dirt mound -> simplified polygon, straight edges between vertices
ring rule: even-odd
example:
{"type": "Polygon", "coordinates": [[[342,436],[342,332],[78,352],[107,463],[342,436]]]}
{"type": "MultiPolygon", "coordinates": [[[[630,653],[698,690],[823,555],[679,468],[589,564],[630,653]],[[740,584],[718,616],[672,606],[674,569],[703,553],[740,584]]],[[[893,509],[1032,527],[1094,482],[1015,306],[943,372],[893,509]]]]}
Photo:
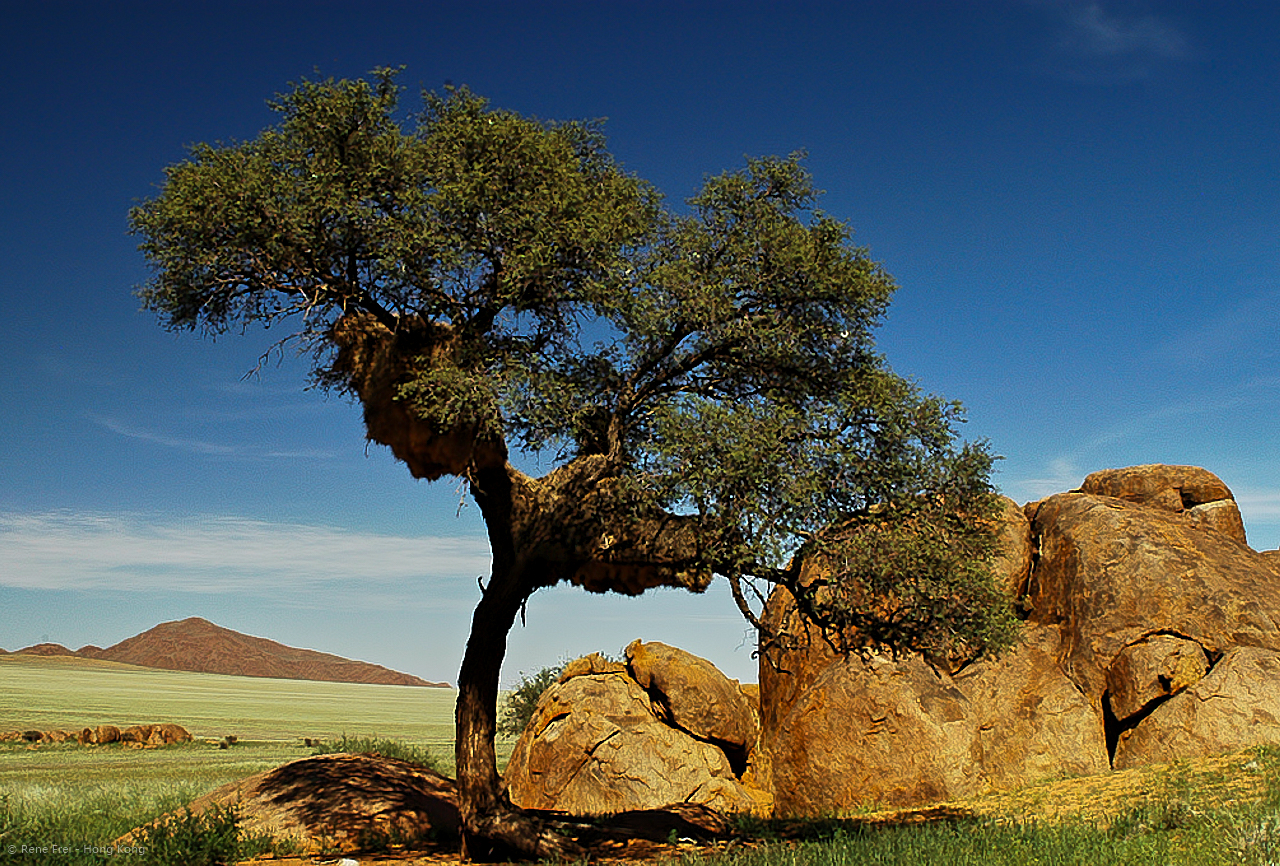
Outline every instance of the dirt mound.
{"type": "MultiPolygon", "coordinates": [[[[236,807],[241,817],[241,831],[251,836],[265,834],[279,840],[291,840],[308,853],[358,851],[406,841],[416,843],[455,838],[459,824],[454,782],[432,771],[394,759],[364,754],[330,754],[301,759],[221,787],[184,807],[193,814],[201,814],[215,807],[236,807]]],[[[133,845],[145,828],[139,828],[118,840],[117,845],[133,845]]],[[[178,812],[159,818],[154,824],[168,820],[178,812]]]]}
{"type": "Polygon", "coordinates": [[[17,652],[42,656],[68,655],[169,670],[318,681],[434,687],[448,687],[447,683],[430,682],[374,664],[346,659],[332,654],[290,647],[267,639],[249,636],[224,628],[198,617],[164,623],[105,649],[88,645],[75,653],[57,644],[40,644],[17,652]]]}

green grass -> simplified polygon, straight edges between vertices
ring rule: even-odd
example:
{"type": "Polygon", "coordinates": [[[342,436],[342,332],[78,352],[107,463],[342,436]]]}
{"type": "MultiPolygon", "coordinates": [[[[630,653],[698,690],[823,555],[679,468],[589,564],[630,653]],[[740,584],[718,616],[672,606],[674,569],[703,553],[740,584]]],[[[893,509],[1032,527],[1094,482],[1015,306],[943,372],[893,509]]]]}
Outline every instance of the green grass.
{"type": "MultiPolygon", "coordinates": [[[[440,773],[453,774],[454,705],[457,693],[454,689],[319,682],[166,671],[92,660],[6,655],[0,657],[0,733],[12,730],[75,730],[107,723],[121,728],[135,724],[170,722],[184,726],[198,740],[217,740],[232,734],[240,740],[301,744],[305,738],[331,741],[345,736],[382,738],[412,744],[438,757],[440,773]]],[[[504,767],[516,740],[508,736],[497,743],[499,769],[504,767]]],[[[0,755],[0,778],[6,764],[0,755]]]]}
{"type": "Polygon", "coordinates": [[[748,834],[769,843],[761,847],[736,850],[715,856],[689,855],[680,859],[683,866],[824,866],[842,864],[944,864],[948,866],[1089,866],[1168,864],[1172,866],[1278,866],[1280,862],[1280,747],[1260,747],[1229,761],[1187,762],[1129,772],[1135,782],[1118,809],[1115,793],[1079,803],[1091,817],[1068,816],[1046,821],[1025,810],[1012,813],[999,810],[980,816],[927,824],[894,826],[882,816],[797,822],[746,820],[742,826],[748,834]]]}
{"type": "MultiPolygon", "coordinates": [[[[117,837],[222,785],[314,753],[303,738],[348,744],[359,750],[386,750],[388,741],[421,760],[436,758],[441,772],[453,773],[453,689],[312,682],[163,671],[102,662],[0,655],[0,730],[45,730],[165,722],[181,724],[196,737],[193,743],[154,749],[131,748],[123,744],[100,746],[0,743],[0,862],[81,864],[108,862],[87,849],[106,847],[117,837]],[[77,849],[61,854],[21,855],[22,846],[77,849]],[[237,744],[223,750],[216,744],[229,734],[237,737],[237,744]],[[10,857],[7,846],[18,845],[20,850],[10,857]]],[[[196,828],[211,838],[218,836],[213,828],[196,828]]],[[[183,825],[175,829],[190,836],[193,828],[183,825]]]]}
{"type": "MultiPolygon", "coordinates": [[[[106,746],[43,745],[31,750],[24,744],[0,744],[0,862],[84,864],[108,863],[107,856],[91,849],[106,849],[121,835],[216,788],[309,753],[303,745],[250,741],[225,750],[201,741],[152,749],[137,749],[120,743],[106,746]],[[42,853],[26,859],[21,853],[21,847],[65,847],[66,853],[42,853]],[[9,856],[11,844],[20,850],[9,856]]],[[[128,862],[146,862],[133,856],[128,862]]]]}
{"type": "Polygon", "coordinates": [[[198,816],[181,809],[190,798],[190,790],[177,785],[161,793],[126,785],[105,785],[72,794],[30,788],[22,796],[0,792],[0,861],[84,866],[123,862],[196,866],[229,863],[261,853],[290,853],[293,847],[239,832],[239,816],[234,808],[215,808],[198,816]],[[147,828],[129,841],[117,843],[118,837],[166,812],[174,812],[171,818],[147,828]]]}
{"type": "Polygon", "coordinates": [[[384,736],[452,749],[454,698],[453,689],[318,682],[166,671],[102,662],[10,655],[0,657],[0,731],[20,729],[77,729],[105,724],[120,726],[161,722],[181,724],[197,738],[220,738],[230,733],[242,739],[300,741],[305,737],[331,739],[349,731],[374,732],[384,736]]]}
{"type": "Polygon", "coordinates": [[[1176,827],[1104,827],[1074,822],[1055,825],[1004,825],[988,820],[856,831],[818,840],[796,843],[776,843],[762,848],[741,850],[713,856],[689,855],[678,861],[686,866],[868,866],[1116,866],[1223,866],[1230,863],[1257,866],[1280,863],[1280,840],[1275,817],[1241,821],[1237,815],[1199,817],[1194,824],[1176,827]]]}
{"type": "Polygon", "coordinates": [[[110,847],[115,839],[142,823],[170,809],[179,808],[197,792],[198,786],[175,786],[164,789],[128,783],[96,783],[72,787],[34,783],[15,790],[4,788],[0,794],[0,862],[15,862],[76,864],[105,862],[106,855],[98,853],[110,847]]]}

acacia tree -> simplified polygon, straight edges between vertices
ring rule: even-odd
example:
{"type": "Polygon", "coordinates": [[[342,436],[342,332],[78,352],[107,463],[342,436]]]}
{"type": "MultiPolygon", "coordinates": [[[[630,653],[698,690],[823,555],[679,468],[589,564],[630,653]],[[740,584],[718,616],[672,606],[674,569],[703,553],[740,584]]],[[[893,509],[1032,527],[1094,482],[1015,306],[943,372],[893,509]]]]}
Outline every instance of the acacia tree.
{"type": "Polygon", "coordinates": [[[495,765],[494,738],[499,674],[510,628],[532,592],[566,580],[593,592],[636,594],[661,585],[702,592],[717,574],[727,579],[740,609],[754,624],[770,584],[790,588],[801,614],[844,650],[870,646],[976,653],[1008,641],[1010,620],[986,565],[992,548],[990,458],[985,446],[957,443],[958,406],[923,394],[888,368],[871,338],[896,286],[852,239],[846,226],[814,209],[817,194],[798,156],[750,160],[744,169],[711,178],[682,212],[666,207],[654,189],[615,164],[595,123],[544,123],[494,108],[463,88],[427,94],[416,119],[401,118],[394,71],[381,69],[370,80],[302,81],[271,104],[280,121],[248,142],[194,146],[187,160],[168,167],[161,192],[129,215],[153,274],[138,294],[167,328],[207,333],[288,321],[288,338],[308,352],[316,382],[359,399],[369,439],[384,445],[418,478],[462,478],[482,512],[492,550],[492,572],[476,608],[458,680],[456,761],[465,853],[472,858],[564,854],[571,844],[509,804],[495,765]],[[556,469],[533,478],[508,462],[513,451],[555,456],[556,469]],[[816,551],[830,564],[821,579],[800,581],[799,562],[816,551]]]}

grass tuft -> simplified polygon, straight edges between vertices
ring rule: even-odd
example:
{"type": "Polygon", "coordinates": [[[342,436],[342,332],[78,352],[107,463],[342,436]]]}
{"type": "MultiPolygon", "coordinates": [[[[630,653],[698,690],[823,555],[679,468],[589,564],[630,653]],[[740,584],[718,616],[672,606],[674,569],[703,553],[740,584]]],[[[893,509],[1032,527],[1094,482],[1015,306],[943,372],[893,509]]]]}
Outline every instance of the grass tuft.
{"type": "Polygon", "coordinates": [[[218,866],[244,859],[239,830],[239,813],[232,807],[215,807],[207,812],[196,814],[184,809],[142,830],[132,847],[149,861],[160,863],[184,863],[190,866],[218,866]]]}
{"type": "Polygon", "coordinates": [[[344,733],[340,740],[322,741],[317,743],[312,754],[317,755],[342,753],[369,754],[399,760],[440,773],[443,773],[443,762],[427,748],[403,741],[372,736],[364,737],[350,737],[344,733]]]}

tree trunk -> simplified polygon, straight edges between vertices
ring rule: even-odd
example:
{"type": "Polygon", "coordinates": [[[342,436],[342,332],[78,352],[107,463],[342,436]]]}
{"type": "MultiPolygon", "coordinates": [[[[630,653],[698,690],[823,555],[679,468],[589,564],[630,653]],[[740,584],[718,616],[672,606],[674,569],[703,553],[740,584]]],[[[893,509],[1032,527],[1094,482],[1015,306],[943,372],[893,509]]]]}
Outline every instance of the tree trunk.
{"type": "Polygon", "coordinates": [[[462,858],[486,863],[514,857],[525,859],[569,859],[580,853],[575,843],[551,830],[545,823],[515,808],[506,797],[496,766],[495,740],[499,676],[507,645],[507,636],[521,607],[535,588],[516,550],[512,522],[512,483],[505,470],[482,473],[472,491],[486,520],[493,554],[493,572],[473,615],[472,625],[459,675],[455,722],[455,751],[459,806],[462,823],[462,858]]]}
{"type": "Polygon", "coordinates": [[[577,844],[554,830],[549,822],[515,808],[506,797],[497,769],[494,745],[499,677],[510,629],[525,602],[536,589],[567,579],[596,591],[610,590],[635,595],[653,586],[677,586],[700,591],[710,580],[710,573],[687,568],[698,561],[699,543],[698,526],[689,520],[667,515],[649,515],[607,527],[600,516],[615,511],[601,484],[609,479],[610,463],[603,457],[579,458],[540,479],[530,479],[509,465],[481,467],[474,471],[471,492],[485,520],[493,558],[491,577],[475,610],[458,681],[455,752],[464,857],[482,862],[513,857],[528,859],[569,859],[582,854],[577,844]]]}

